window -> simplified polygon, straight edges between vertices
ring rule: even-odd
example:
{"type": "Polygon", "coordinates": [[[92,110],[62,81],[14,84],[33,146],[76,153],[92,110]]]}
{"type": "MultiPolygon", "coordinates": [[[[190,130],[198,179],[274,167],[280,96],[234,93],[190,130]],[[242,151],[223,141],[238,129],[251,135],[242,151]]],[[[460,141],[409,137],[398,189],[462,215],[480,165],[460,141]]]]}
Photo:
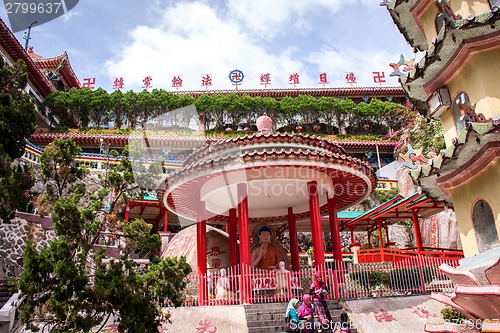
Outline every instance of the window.
{"type": "Polygon", "coordinates": [[[472,214],[473,224],[476,234],[479,251],[483,252],[488,250],[499,244],[499,240],[494,218],[491,208],[487,202],[483,200],[478,200],[474,205],[472,214]]]}
{"type": "Polygon", "coordinates": [[[461,111],[459,106],[460,104],[464,105],[468,105],[469,103],[469,99],[467,94],[463,92],[457,94],[453,100],[452,109],[452,113],[455,124],[455,126],[457,130],[457,134],[458,134],[463,130],[465,126],[465,122],[461,111]]]}

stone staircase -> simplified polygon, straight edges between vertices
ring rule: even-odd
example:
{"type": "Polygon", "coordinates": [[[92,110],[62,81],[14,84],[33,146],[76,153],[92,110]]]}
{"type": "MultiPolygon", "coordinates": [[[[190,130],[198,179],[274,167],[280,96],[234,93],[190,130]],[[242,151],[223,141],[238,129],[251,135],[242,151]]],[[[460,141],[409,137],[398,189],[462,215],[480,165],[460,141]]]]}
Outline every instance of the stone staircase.
{"type": "Polygon", "coordinates": [[[13,293],[10,290],[10,288],[7,280],[3,279],[4,280],[0,280],[0,309],[4,306],[7,301],[9,300],[13,293]]]}
{"type": "MultiPolygon", "coordinates": [[[[270,333],[285,332],[285,320],[284,315],[287,307],[287,303],[262,303],[256,304],[244,305],[248,329],[248,333],[270,333]]],[[[327,302],[328,304],[333,322],[340,322],[340,314],[343,312],[335,299],[327,302]]],[[[356,329],[352,329],[351,333],[357,333],[356,329]]]]}

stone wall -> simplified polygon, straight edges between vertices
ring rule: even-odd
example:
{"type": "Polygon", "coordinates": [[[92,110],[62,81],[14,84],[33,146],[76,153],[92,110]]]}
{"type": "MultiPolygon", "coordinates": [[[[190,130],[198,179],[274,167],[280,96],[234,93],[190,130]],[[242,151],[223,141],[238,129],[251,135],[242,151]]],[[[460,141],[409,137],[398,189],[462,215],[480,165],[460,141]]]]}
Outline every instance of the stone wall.
{"type": "Polygon", "coordinates": [[[0,222],[0,267],[2,271],[0,274],[1,276],[2,272],[5,277],[14,276],[19,276],[22,270],[23,254],[27,242],[35,242],[38,250],[39,250],[44,246],[49,244],[50,240],[54,237],[54,233],[53,229],[49,229],[43,228],[41,223],[34,222],[30,222],[24,219],[16,218],[7,223],[0,222]]]}

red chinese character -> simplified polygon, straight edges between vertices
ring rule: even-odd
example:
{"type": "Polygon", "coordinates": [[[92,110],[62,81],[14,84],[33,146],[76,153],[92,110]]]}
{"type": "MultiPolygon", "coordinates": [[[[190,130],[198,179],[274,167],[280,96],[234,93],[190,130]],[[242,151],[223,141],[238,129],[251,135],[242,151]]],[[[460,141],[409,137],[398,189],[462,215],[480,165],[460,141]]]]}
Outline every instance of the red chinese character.
{"type": "Polygon", "coordinates": [[[298,84],[300,84],[299,79],[299,74],[297,73],[292,73],[294,74],[290,74],[289,79],[289,84],[294,84],[294,86],[298,84]]]}
{"type": "Polygon", "coordinates": [[[320,73],[319,76],[319,83],[324,85],[329,83],[327,79],[327,74],[325,71],[324,73],[320,73]]]}
{"type": "Polygon", "coordinates": [[[385,73],[383,72],[372,72],[373,74],[373,79],[375,83],[382,83],[386,82],[385,77],[385,73]]]}
{"type": "Polygon", "coordinates": [[[265,85],[266,88],[268,84],[269,86],[271,83],[270,73],[264,73],[266,74],[261,74],[260,79],[260,83],[261,85],[265,85]]]}
{"type": "Polygon", "coordinates": [[[379,323],[383,321],[386,322],[397,321],[397,319],[393,317],[393,316],[383,309],[380,309],[380,315],[378,312],[374,312],[374,316],[375,318],[379,323]]]}
{"type": "Polygon", "coordinates": [[[214,258],[213,260],[212,258],[212,268],[220,268],[221,263],[221,259],[214,258]]]}
{"type": "Polygon", "coordinates": [[[231,78],[233,82],[237,82],[239,83],[242,79],[242,73],[239,71],[233,71],[231,75],[231,78]]]}
{"type": "Polygon", "coordinates": [[[84,78],[83,81],[85,82],[81,85],[84,87],[86,87],[90,89],[94,89],[96,81],[96,79],[94,78],[84,78]]]}
{"type": "Polygon", "coordinates": [[[213,333],[217,332],[217,330],[216,326],[213,326],[213,328],[210,328],[211,323],[209,320],[205,319],[201,319],[198,324],[198,326],[196,329],[198,333],[213,333]]]}
{"type": "Polygon", "coordinates": [[[351,84],[356,83],[356,78],[354,73],[353,72],[349,72],[348,74],[347,72],[345,79],[346,77],[346,83],[350,83],[351,84]]]}
{"type": "Polygon", "coordinates": [[[151,76],[147,76],[141,81],[145,84],[142,87],[142,88],[147,89],[152,87],[151,81],[152,83],[152,78],[151,76]]]}
{"type": "Polygon", "coordinates": [[[172,83],[172,87],[173,87],[177,88],[182,87],[183,83],[183,81],[180,77],[180,75],[176,76],[173,76],[172,83]]]}
{"type": "Polygon", "coordinates": [[[210,74],[206,74],[208,75],[202,76],[202,84],[200,85],[207,87],[207,90],[209,86],[212,86],[212,79],[210,74]]]}
{"type": "Polygon", "coordinates": [[[422,306],[418,305],[414,310],[412,306],[411,309],[413,309],[412,313],[416,314],[418,316],[423,319],[427,319],[430,317],[437,317],[437,315],[435,314],[431,314],[427,309],[425,306],[422,306]]]}
{"type": "Polygon", "coordinates": [[[121,77],[116,77],[114,80],[113,85],[113,89],[123,89],[124,85],[124,79],[121,77]]]}
{"type": "Polygon", "coordinates": [[[219,246],[215,246],[213,247],[212,247],[210,252],[207,253],[207,255],[217,256],[222,254],[226,252],[225,251],[221,251],[219,246]]]}

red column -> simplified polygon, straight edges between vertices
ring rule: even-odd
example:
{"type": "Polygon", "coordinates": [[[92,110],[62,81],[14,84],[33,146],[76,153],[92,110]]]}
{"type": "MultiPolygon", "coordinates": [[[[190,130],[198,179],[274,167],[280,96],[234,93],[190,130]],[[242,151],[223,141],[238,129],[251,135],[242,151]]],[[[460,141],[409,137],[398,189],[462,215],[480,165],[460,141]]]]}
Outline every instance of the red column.
{"type": "Polygon", "coordinates": [[[350,228],[350,230],[351,244],[355,242],[354,233],[354,227],[352,226],[348,228],[350,228]]]}
{"type": "Polygon", "coordinates": [[[207,281],[207,264],[206,260],[207,256],[206,245],[206,231],[205,208],[205,204],[203,201],[198,209],[197,225],[196,229],[197,233],[197,255],[198,277],[198,305],[201,306],[207,305],[208,296],[207,281]]]}
{"type": "Polygon", "coordinates": [[[381,256],[381,261],[385,261],[385,251],[383,250],[384,246],[383,244],[382,227],[382,222],[379,218],[379,220],[377,220],[377,224],[379,237],[379,245],[381,256]]]}
{"type": "Polygon", "coordinates": [[[336,262],[336,265],[342,262],[342,251],[341,244],[340,231],[338,223],[337,209],[336,204],[336,199],[334,195],[332,198],[328,198],[329,220],[332,244],[333,256],[336,262]]]}
{"type": "Polygon", "coordinates": [[[383,242],[382,227],[382,222],[381,220],[377,220],[377,225],[379,237],[379,248],[383,248],[384,246],[383,242]]]}
{"type": "Polygon", "coordinates": [[[167,231],[168,223],[168,209],[165,207],[163,207],[164,214],[163,217],[163,231],[165,232],[167,231]]]}
{"type": "Polygon", "coordinates": [[[315,266],[319,266],[324,267],[325,260],[324,257],[324,244],[323,240],[321,219],[320,212],[319,199],[317,181],[311,181],[307,183],[309,196],[309,207],[311,220],[311,224],[313,243],[315,266]]]}
{"type": "Polygon", "coordinates": [[[368,242],[368,248],[370,249],[372,248],[371,243],[371,236],[372,232],[369,230],[367,230],[368,242]]]}
{"type": "Polygon", "coordinates": [[[237,259],[238,248],[237,237],[237,224],[236,209],[229,209],[229,221],[228,225],[229,243],[229,265],[234,269],[238,262],[237,259]]]}
{"type": "Polygon", "coordinates": [[[251,304],[251,266],[250,245],[249,222],[248,208],[247,185],[246,183],[240,183],[237,185],[238,205],[239,228],[240,234],[240,260],[241,272],[240,295],[242,304],[251,304]]]}
{"type": "Polygon", "coordinates": [[[420,230],[418,218],[417,214],[415,210],[412,210],[412,218],[414,227],[415,237],[418,252],[420,255],[423,251],[423,248],[421,235],[420,230]]]}
{"type": "Polygon", "coordinates": [[[292,269],[294,271],[300,271],[300,263],[298,243],[298,239],[296,223],[296,218],[293,212],[293,208],[289,206],[288,211],[289,234],[290,236],[290,249],[292,269]]]}

